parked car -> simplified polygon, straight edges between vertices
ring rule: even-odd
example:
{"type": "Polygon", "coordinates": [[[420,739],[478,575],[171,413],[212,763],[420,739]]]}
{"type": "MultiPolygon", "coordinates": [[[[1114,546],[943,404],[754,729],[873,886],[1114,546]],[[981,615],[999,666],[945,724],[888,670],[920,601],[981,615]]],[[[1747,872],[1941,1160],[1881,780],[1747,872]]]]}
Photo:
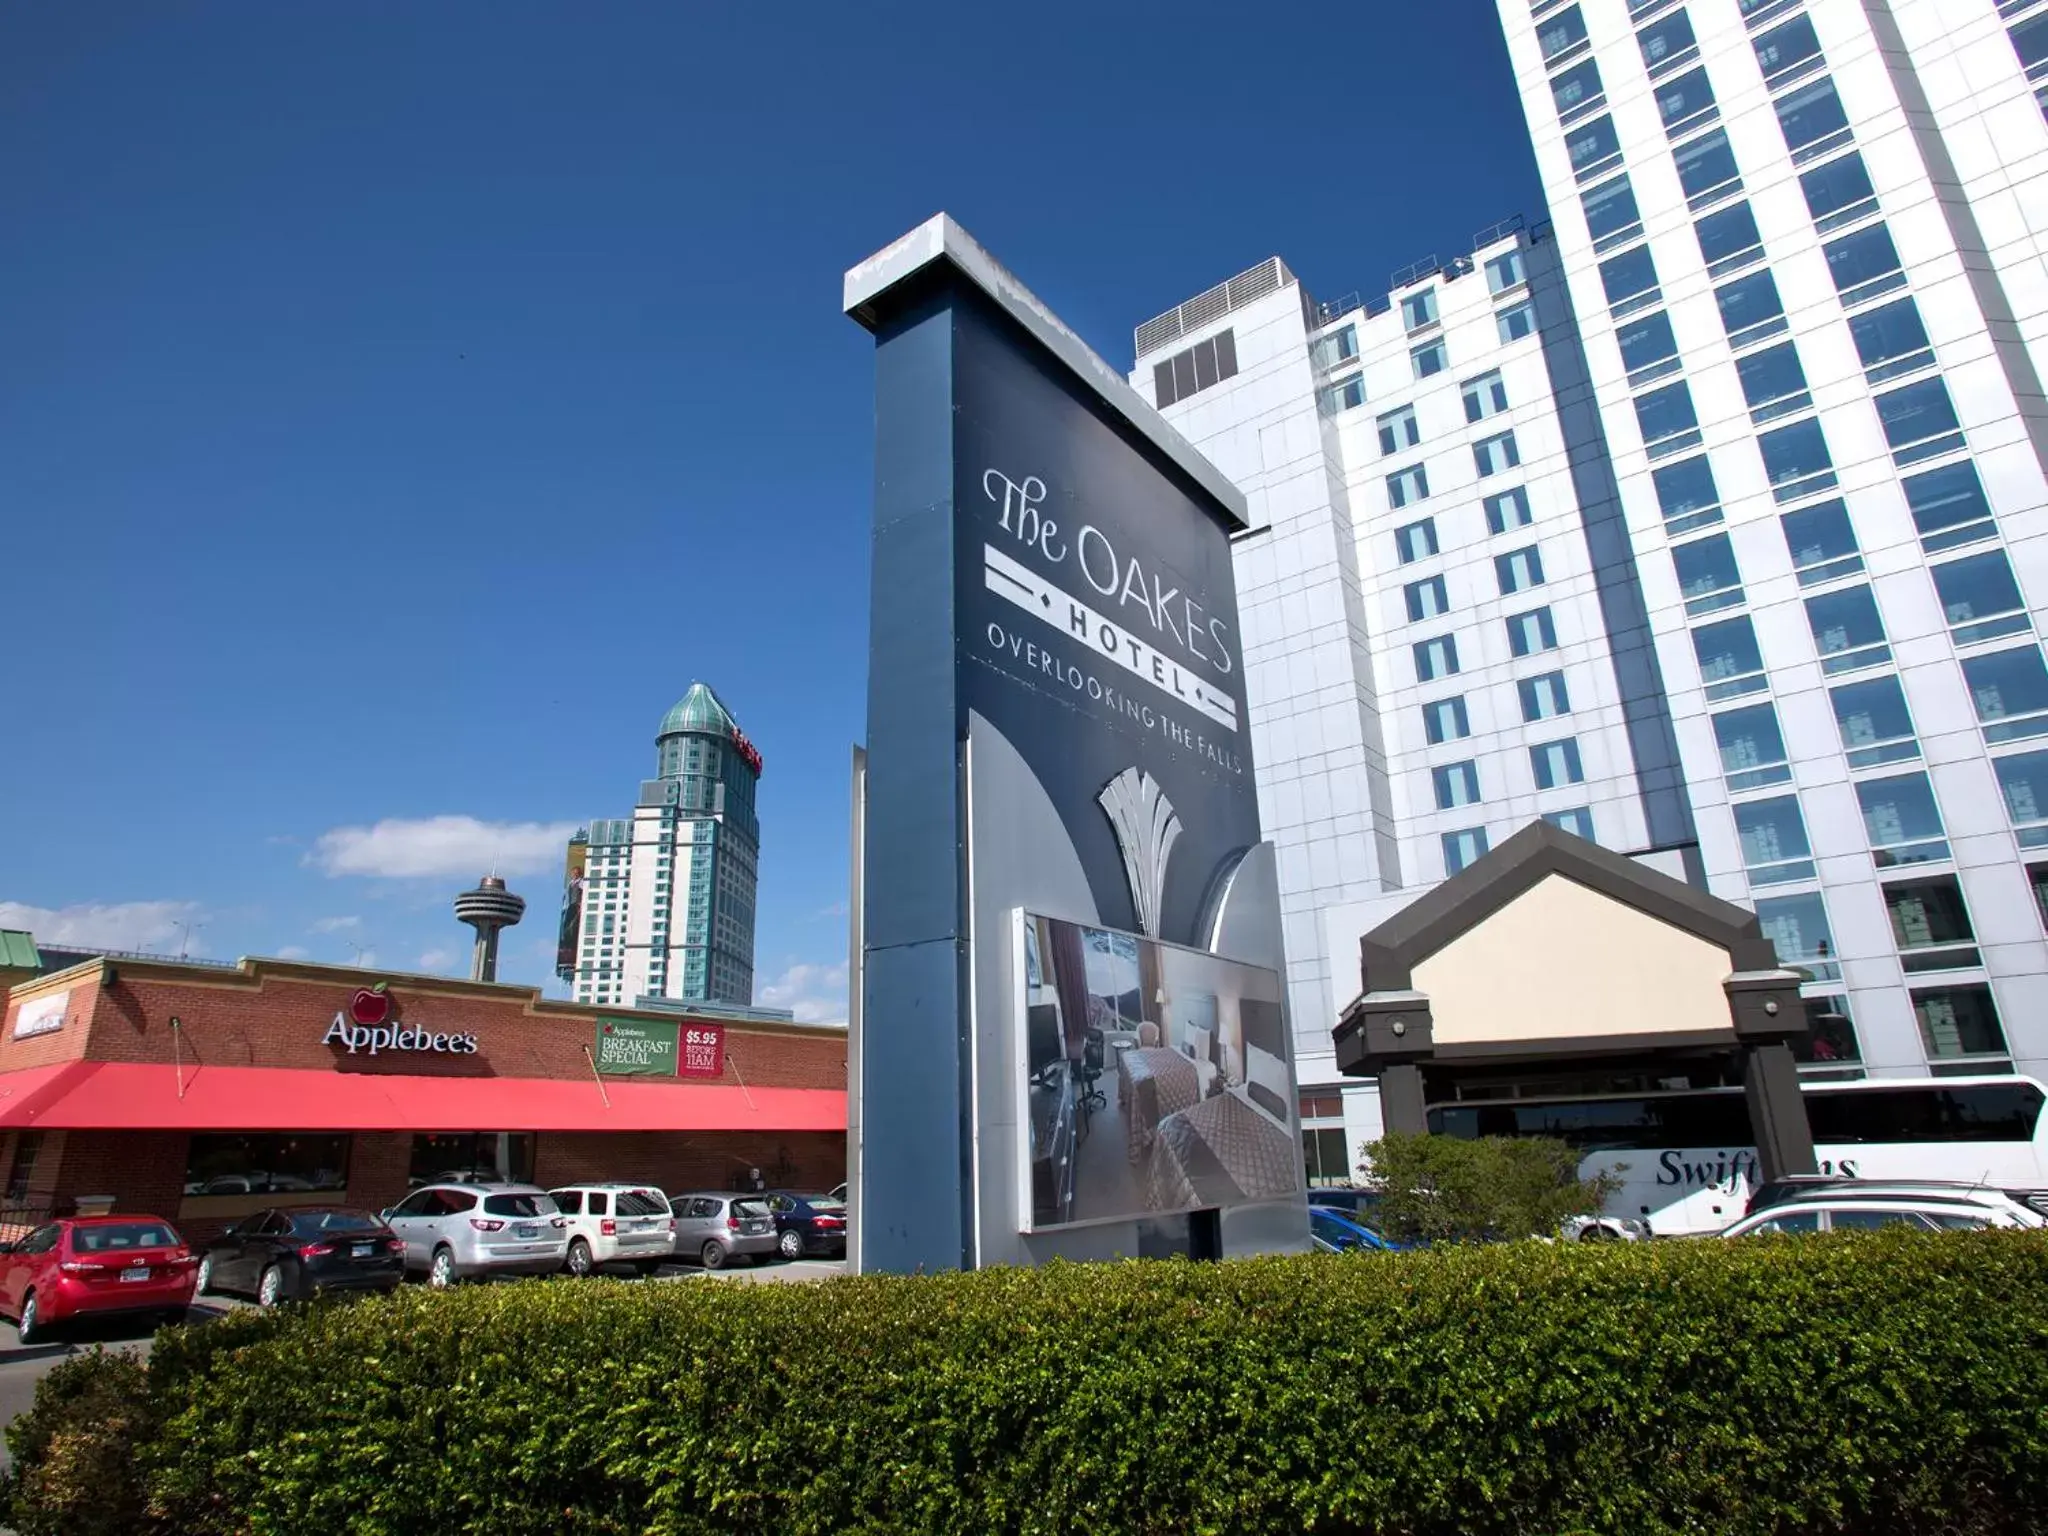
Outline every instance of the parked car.
{"type": "Polygon", "coordinates": [[[1652,1236],[1650,1225],[1638,1218],[1597,1215],[1580,1215],[1565,1219],[1558,1234],[1565,1241],[1588,1242],[1615,1241],[1646,1241],[1652,1236]]]}
{"type": "Polygon", "coordinates": [[[676,1197],[670,1202],[676,1225],[675,1252],[678,1257],[694,1257],[707,1269],[717,1270],[734,1258],[757,1259],[775,1253],[777,1245],[776,1221],[760,1196],[705,1192],[676,1197]]]}
{"type": "Polygon", "coordinates": [[[1362,1224],[1371,1224],[1379,1209],[1382,1197],[1378,1192],[1345,1187],[1321,1187],[1309,1189],[1308,1202],[1311,1206],[1333,1209],[1362,1224]]]}
{"type": "Polygon", "coordinates": [[[1347,1252],[1387,1252],[1406,1251],[1407,1245],[1388,1239],[1376,1231],[1331,1208],[1312,1206],[1309,1211],[1311,1236],[1330,1251],[1347,1252]]]}
{"type": "Polygon", "coordinates": [[[1932,1180],[1871,1180],[1838,1175],[1787,1175],[1759,1184],[1745,1208],[1745,1215],[1796,1199],[1825,1197],[1841,1199],[1898,1198],[1972,1202],[1988,1198],[2003,1208],[2013,1204],[2048,1217],[2048,1191],[1998,1189],[1982,1184],[1932,1180]]]}
{"type": "Polygon", "coordinates": [[[830,1196],[776,1190],[760,1197],[773,1214],[779,1254],[790,1261],[808,1255],[844,1256],[847,1244],[847,1209],[844,1201],[830,1196]]]}
{"type": "Polygon", "coordinates": [[[831,1198],[844,1202],[848,1199],[848,1184],[843,1182],[833,1187],[829,1193],[831,1198]]]}
{"type": "Polygon", "coordinates": [[[569,1272],[582,1277],[609,1263],[631,1263],[643,1274],[652,1274],[674,1255],[677,1225],[664,1192],[650,1186],[625,1183],[599,1183],[562,1187],[549,1193],[568,1223],[569,1241],[564,1263],[569,1272]]]}
{"type": "Polygon", "coordinates": [[[444,1289],[460,1280],[506,1274],[547,1274],[561,1269],[569,1245],[568,1223],[544,1189],[517,1183],[427,1185],[380,1215],[404,1246],[404,1263],[408,1272],[424,1272],[430,1285],[444,1289]]]}
{"type": "Polygon", "coordinates": [[[1899,1226],[1926,1232],[1996,1228],[2040,1228],[2048,1223],[2039,1213],[1996,1191],[1985,1191],[1973,1198],[1889,1191],[1881,1187],[1854,1191],[1830,1190],[1782,1200],[1736,1221],[1719,1234],[1726,1239],[1759,1234],[1801,1234],[1828,1231],[1867,1230],[1899,1226]]]}
{"type": "Polygon", "coordinates": [[[47,1223],[0,1249],[0,1310],[15,1319],[20,1344],[39,1343],[54,1325],[89,1315],[154,1314],[167,1324],[183,1321],[193,1299],[197,1261],[169,1222],[150,1216],[129,1215],[68,1218],[47,1223]]]}
{"type": "Polygon", "coordinates": [[[370,1212],[337,1206],[265,1210],[234,1224],[207,1246],[200,1259],[195,1283],[198,1295],[229,1292],[251,1295],[265,1307],[287,1300],[306,1300],[318,1292],[364,1290],[388,1292],[401,1285],[405,1272],[404,1244],[380,1218],[370,1212]]]}

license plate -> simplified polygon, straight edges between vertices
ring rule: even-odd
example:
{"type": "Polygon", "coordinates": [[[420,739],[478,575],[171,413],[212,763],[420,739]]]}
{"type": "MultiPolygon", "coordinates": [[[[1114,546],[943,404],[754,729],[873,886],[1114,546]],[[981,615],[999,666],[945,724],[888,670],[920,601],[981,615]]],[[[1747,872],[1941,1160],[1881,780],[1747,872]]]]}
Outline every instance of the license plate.
{"type": "Polygon", "coordinates": [[[521,1239],[532,1239],[539,1237],[539,1228],[535,1225],[517,1225],[515,1229],[515,1235],[521,1239]]]}
{"type": "Polygon", "coordinates": [[[351,1248],[352,1257],[359,1258],[365,1258],[371,1256],[374,1250],[374,1244],[369,1242],[354,1243],[351,1248]]]}
{"type": "Polygon", "coordinates": [[[151,1272],[147,1265],[131,1267],[123,1270],[120,1277],[122,1283],[147,1281],[151,1272]]]}
{"type": "Polygon", "coordinates": [[[766,1232],[770,1229],[768,1223],[764,1222],[755,1222],[750,1225],[748,1230],[752,1233],[758,1235],[766,1232]]]}

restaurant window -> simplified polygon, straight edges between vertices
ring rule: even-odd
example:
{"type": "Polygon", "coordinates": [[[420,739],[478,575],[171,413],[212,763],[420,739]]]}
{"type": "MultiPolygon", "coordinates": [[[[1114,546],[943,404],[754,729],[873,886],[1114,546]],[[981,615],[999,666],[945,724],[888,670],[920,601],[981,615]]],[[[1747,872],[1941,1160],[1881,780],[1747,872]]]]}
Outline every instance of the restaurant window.
{"type": "Polygon", "coordinates": [[[437,1183],[472,1182],[531,1182],[534,1158],[534,1136],[529,1133],[432,1133],[413,1136],[408,1184],[412,1187],[437,1183]]]}
{"type": "Polygon", "coordinates": [[[336,1191],[346,1189],[351,1137],[345,1134],[228,1134],[195,1134],[189,1138],[184,1190],[186,1196],[234,1195],[336,1191]]]}
{"type": "Polygon", "coordinates": [[[37,1130],[23,1130],[17,1134],[9,1170],[5,1196],[8,1206],[18,1206],[25,1202],[33,1182],[34,1171],[41,1150],[43,1133],[37,1130]]]}

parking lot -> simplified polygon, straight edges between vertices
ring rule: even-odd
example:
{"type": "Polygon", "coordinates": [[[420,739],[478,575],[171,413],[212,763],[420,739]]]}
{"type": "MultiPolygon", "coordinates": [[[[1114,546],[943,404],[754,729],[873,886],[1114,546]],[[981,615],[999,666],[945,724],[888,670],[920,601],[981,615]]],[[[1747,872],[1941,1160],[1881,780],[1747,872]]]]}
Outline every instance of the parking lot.
{"type": "MultiPolygon", "coordinates": [[[[61,1327],[55,1341],[22,1348],[13,1324],[0,1319],[0,1426],[6,1425],[32,1404],[36,1383],[66,1357],[97,1346],[122,1349],[147,1356],[153,1337],[145,1323],[105,1320],[61,1327]]],[[[623,1269],[616,1277],[632,1283],[683,1283],[708,1282],[772,1283],[823,1279],[845,1273],[846,1265],[843,1259],[805,1259],[748,1265],[744,1263],[713,1272],[691,1265],[671,1264],[645,1282],[623,1269]]],[[[236,1310],[251,1309],[254,1304],[239,1298],[210,1296],[197,1303],[188,1314],[190,1323],[202,1324],[236,1310]]],[[[0,1440],[0,1467],[9,1464],[4,1440],[0,1440]]]]}

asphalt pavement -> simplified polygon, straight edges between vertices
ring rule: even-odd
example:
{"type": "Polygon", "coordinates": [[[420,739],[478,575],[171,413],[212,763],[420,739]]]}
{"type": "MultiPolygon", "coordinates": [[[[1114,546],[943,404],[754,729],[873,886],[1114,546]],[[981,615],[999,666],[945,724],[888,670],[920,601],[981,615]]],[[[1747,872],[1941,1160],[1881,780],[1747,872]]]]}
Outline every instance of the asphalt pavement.
{"type": "MultiPolygon", "coordinates": [[[[128,1351],[146,1359],[154,1337],[153,1324],[135,1320],[109,1319],[57,1326],[55,1340],[26,1347],[20,1345],[14,1324],[0,1318],[0,1427],[31,1407],[37,1382],[62,1360],[98,1346],[128,1351]]],[[[669,1265],[654,1279],[654,1283],[706,1280],[752,1283],[817,1280],[845,1273],[845,1260],[806,1259],[749,1264],[739,1263],[713,1273],[694,1266],[669,1265]]],[[[191,1323],[200,1324],[254,1304],[237,1298],[211,1296],[196,1304],[188,1316],[191,1323]]],[[[4,1435],[0,1437],[0,1468],[9,1464],[4,1435]]],[[[631,1279],[630,1273],[621,1271],[619,1277],[631,1279]]]]}

